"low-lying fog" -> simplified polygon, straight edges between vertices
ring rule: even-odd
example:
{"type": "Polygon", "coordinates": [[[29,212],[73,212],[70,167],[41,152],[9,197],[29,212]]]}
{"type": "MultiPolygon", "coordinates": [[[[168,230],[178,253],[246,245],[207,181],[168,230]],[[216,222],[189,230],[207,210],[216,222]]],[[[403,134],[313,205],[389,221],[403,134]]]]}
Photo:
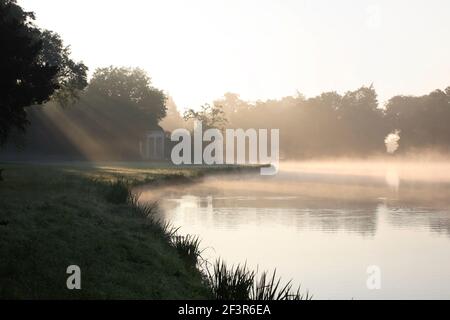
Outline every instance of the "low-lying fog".
{"type": "MultiPolygon", "coordinates": [[[[380,198],[391,200],[419,201],[437,205],[444,205],[450,202],[450,160],[430,160],[424,159],[418,160],[390,158],[372,160],[344,160],[340,159],[316,161],[281,162],[278,174],[274,176],[262,176],[255,174],[227,175],[207,177],[195,185],[196,190],[204,188],[206,193],[212,188],[223,191],[230,190],[236,193],[254,192],[285,195],[293,194],[324,199],[343,199],[359,202],[376,201],[380,198]]],[[[171,190],[185,189],[183,186],[157,188],[156,190],[142,195],[144,200],[157,199],[171,190]]]]}

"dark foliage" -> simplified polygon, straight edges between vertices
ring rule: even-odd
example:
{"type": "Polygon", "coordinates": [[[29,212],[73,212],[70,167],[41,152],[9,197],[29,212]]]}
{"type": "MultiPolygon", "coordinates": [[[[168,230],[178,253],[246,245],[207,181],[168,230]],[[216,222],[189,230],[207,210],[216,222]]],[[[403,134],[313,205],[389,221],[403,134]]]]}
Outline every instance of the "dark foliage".
{"type": "Polygon", "coordinates": [[[73,96],[75,91],[84,88],[86,84],[86,67],[82,64],[75,63],[68,57],[70,53],[69,47],[64,47],[60,38],[57,34],[49,31],[42,31],[33,24],[34,14],[23,10],[14,0],[1,0],[0,5],[0,130],[0,146],[5,143],[13,130],[24,132],[28,123],[25,107],[42,104],[51,98],[58,91],[60,101],[67,102],[73,96]]]}

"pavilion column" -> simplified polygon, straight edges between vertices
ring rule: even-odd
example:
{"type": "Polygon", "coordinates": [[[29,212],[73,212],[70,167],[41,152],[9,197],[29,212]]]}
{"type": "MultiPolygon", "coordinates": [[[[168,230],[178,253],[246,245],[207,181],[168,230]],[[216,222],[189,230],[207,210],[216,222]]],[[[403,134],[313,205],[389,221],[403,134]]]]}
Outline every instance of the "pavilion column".
{"type": "Polygon", "coordinates": [[[151,140],[151,136],[147,136],[147,146],[146,151],[147,159],[150,159],[150,152],[151,140]]]}

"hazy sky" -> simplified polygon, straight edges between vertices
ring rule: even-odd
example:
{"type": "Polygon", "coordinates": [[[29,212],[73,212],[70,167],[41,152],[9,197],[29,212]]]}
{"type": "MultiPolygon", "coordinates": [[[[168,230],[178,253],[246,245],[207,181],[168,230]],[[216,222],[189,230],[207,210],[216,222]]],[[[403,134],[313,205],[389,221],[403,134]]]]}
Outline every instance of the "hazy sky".
{"type": "Polygon", "coordinates": [[[450,0],[384,0],[380,1],[354,0],[167,0],[19,0],[20,4],[36,13],[38,24],[61,34],[67,44],[71,44],[74,57],[84,61],[92,71],[98,67],[111,65],[138,66],[148,71],[155,85],[169,93],[180,108],[194,107],[219,97],[228,91],[239,93],[245,99],[252,100],[281,97],[295,94],[297,90],[308,96],[329,90],[345,91],[374,83],[382,101],[396,94],[423,94],[437,88],[450,86],[450,0]]]}

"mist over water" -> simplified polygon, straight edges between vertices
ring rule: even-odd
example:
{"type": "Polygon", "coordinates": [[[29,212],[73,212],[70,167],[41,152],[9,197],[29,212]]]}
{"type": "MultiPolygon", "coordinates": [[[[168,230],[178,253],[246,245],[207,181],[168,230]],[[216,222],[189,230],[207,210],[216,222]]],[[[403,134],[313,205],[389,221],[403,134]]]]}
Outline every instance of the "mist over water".
{"type": "Polygon", "coordinates": [[[275,269],[285,280],[292,279],[313,293],[316,298],[335,299],[450,298],[450,195],[450,163],[442,159],[438,161],[387,158],[375,160],[337,160],[281,163],[279,175],[272,177],[253,175],[230,175],[210,177],[192,185],[143,189],[142,201],[160,200],[164,218],[180,228],[181,233],[199,235],[206,250],[203,257],[211,259],[221,257],[230,263],[245,263],[260,270],[275,269]],[[366,285],[368,266],[379,266],[382,274],[380,290],[369,290],[366,285]]]}

